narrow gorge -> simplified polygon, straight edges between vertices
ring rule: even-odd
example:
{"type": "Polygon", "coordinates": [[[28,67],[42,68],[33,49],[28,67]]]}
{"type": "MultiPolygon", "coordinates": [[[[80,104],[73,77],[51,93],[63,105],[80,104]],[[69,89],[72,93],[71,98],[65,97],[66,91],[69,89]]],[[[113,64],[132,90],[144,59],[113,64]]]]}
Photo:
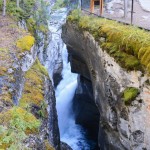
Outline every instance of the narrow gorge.
{"type": "MultiPolygon", "coordinates": [[[[58,121],[60,133],[60,139],[70,145],[72,149],[76,150],[81,149],[95,149],[97,141],[95,138],[95,136],[97,140],[97,136],[97,133],[94,133],[94,138],[91,136],[92,138],[88,137],[87,133],[88,135],[87,129],[89,132],[89,128],[83,127],[85,126],[79,123],[78,122],[78,126],[75,122],[75,116],[73,108],[76,104],[72,104],[74,103],[72,102],[77,100],[75,92],[77,87],[77,74],[75,74],[71,73],[71,69],[68,57],[68,53],[66,47],[61,38],[61,28],[65,21],[67,16],[68,11],[67,8],[62,8],[53,12],[51,15],[51,20],[53,21],[50,21],[49,28],[52,34],[51,35],[52,39],[49,45],[43,56],[43,52],[41,52],[40,56],[41,60],[46,60],[44,63],[48,69],[50,74],[53,78],[53,84],[55,85],[56,89],[55,91],[56,95],[56,105],[58,116],[58,121]]],[[[85,94],[89,92],[85,90],[85,94]]]]}
{"type": "MultiPolygon", "coordinates": [[[[50,0],[48,1],[26,0],[20,1],[19,9],[16,5],[16,1],[8,1],[6,15],[0,17],[0,121],[0,149],[5,150],[24,150],[28,149],[35,150],[150,150],[150,124],[149,120],[150,114],[150,48],[150,32],[102,18],[91,16],[80,10],[81,1],[73,0],[63,2],[50,0]]],[[[2,12],[1,6],[5,5],[0,2],[0,10],[2,12]]]]}

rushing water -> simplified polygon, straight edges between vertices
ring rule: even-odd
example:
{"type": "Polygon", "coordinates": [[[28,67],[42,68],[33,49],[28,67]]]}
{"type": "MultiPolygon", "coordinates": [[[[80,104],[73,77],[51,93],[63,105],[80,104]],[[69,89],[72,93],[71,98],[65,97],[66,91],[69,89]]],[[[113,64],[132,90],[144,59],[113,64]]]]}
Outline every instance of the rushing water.
{"type": "Polygon", "coordinates": [[[85,136],[86,132],[85,134],[84,128],[83,130],[81,126],[75,124],[74,116],[72,110],[72,99],[74,95],[77,84],[77,75],[72,73],[71,72],[70,64],[67,61],[67,51],[65,46],[64,45],[63,52],[63,69],[64,67],[62,74],[63,78],[56,90],[56,103],[58,115],[58,119],[60,132],[61,140],[65,142],[70,145],[73,149],[74,150],[90,150],[89,145],[85,136]]]}
{"type": "Polygon", "coordinates": [[[68,61],[68,56],[66,47],[64,43],[62,42],[61,37],[61,26],[64,21],[66,17],[67,11],[68,10],[64,8],[54,12],[51,16],[51,20],[50,25],[49,27],[52,33],[52,39],[51,44],[50,44],[52,49],[51,52],[53,55],[55,54],[59,44],[59,50],[61,47],[61,53],[63,61],[63,65],[62,78],[63,78],[57,87],[55,92],[56,96],[56,104],[58,116],[58,122],[60,131],[60,135],[61,141],[65,142],[69,145],[70,145],[73,150],[90,150],[91,148],[90,149],[91,142],[89,142],[86,138],[86,133],[84,129],[80,126],[75,124],[75,121],[74,116],[72,110],[72,101],[77,85],[77,74],[75,74],[71,73],[70,63],[68,61]]]}

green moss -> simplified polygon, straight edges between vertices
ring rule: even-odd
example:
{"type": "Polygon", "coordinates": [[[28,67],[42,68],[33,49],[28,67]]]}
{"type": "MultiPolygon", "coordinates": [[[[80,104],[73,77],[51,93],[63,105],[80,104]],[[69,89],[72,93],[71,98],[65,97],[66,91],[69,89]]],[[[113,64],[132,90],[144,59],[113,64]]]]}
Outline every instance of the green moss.
{"type": "Polygon", "coordinates": [[[20,100],[20,104],[19,104],[20,106],[25,108],[31,105],[32,104],[36,105],[40,107],[42,102],[43,102],[44,98],[43,88],[44,84],[44,77],[45,75],[48,76],[48,74],[46,70],[40,63],[38,59],[37,59],[34,64],[30,70],[26,72],[25,76],[26,82],[25,81],[24,91],[21,99],[20,100]]]}
{"type": "Polygon", "coordinates": [[[38,59],[37,59],[33,67],[33,69],[34,69],[40,72],[46,76],[48,76],[48,73],[45,67],[42,65],[41,64],[38,59]]]}
{"type": "Polygon", "coordinates": [[[79,21],[81,16],[81,11],[78,9],[74,10],[73,10],[71,14],[71,15],[68,16],[67,19],[68,20],[72,22],[77,21],[79,21]]]}
{"type": "Polygon", "coordinates": [[[22,50],[23,51],[27,51],[31,50],[31,48],[34,44],[35,40],[33,36],[28,35],[26,36],[25,36],[18,40],[16,44],[18,48],[22,50]]]}
{"type": "Polygon", "coordinates": [[[125,89],[123,93],[123,97],[125,104],[130,104],[132,100],[134,100],[137,96],[139,92],[139,90],[137,88],[133,87],[129,87],[125,89]]]}
{"type": "Polygon", "coordinates": [[[0,47],[0,51],[3,52],[7,52],[7,49],[1,48],[0,47]]]}
{"type": "MultiPolygon", "coordinates": [[[[48,75],[45,68],[42,66],[38,60],[36,60],[34,64],[29,71],[26,72],[25,77],[25,83],[24,90],[22,96],[22,97],[19,102],[19,107],[15,107],[15,106],[0,113],[0,128],[2,127],[6,128],[5,132],[1,132],[1,128],[0,131],[0,140],[1,148],[6,149],[8,148],[13,149],[25,149],[24,141],[27,137],[28,139],[29,134],[38,134],[38,133],[40,126],[40,121],[36,118],[44,119],[42,118],[47,118],[48,113],[47,112],[47,105],[44,100],[44,92],[43,94],[44,88],[44,81],[45,75],[48,75]],[[36,106],[37,110],[35,108],[34,112],[33,116],[31,109],[30,111],[31,106],[36,106]]],[[[11,99],[11,94],[7,93],[8,94],[2,95],[2,100],[10,103],[11,99]]],[[[53,149],[47,142],[47,148],[51,149],[52,150],[53,149]]],[[[5,87],[5,90],[7,90],[7,87],[5,87]]]]}
{"type": "Polygon", "coordinates": [[[140,62],[135,56],[128,55],[128,57],[124,58],[125,60],[124,59],[125,65],[125,67],[129,70],[134,70],[132,69],[136,70],[140,70],[141,69],[140,62]]]}
{"type": "Polygon", "coordinates": [[[148,73],[150,73],[149,69],[150,59],[150,33],[146,31],[137,28],[133,26],[125,25],[122,24],[115,21],[105,19],[96,17],[94,16],[89,16],[82,14],[79,10],[75,10],[68,16],[67,21],[77,24],[79,28],[82,31],[89,31],[106,51],[112,56],[113,56],[118,63],[124,68],[128,70],[139,70],[143,71],[143,67],[148,73]],[[101,42],[100,40],[101,36],[105,38],[105,42],[101,42]]]}

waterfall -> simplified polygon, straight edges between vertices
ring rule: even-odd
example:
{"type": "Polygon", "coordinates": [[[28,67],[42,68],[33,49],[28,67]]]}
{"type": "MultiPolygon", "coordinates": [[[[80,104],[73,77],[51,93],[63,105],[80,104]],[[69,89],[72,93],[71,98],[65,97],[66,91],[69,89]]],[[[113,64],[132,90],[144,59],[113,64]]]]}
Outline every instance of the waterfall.
{"type": "Polygon", "coordinates": [[[77,74],[75,74],[71,73],[71,69],[70,64],[68,61],[68,55],[66,47],[61,38],[61,26],[64,22],[67,14],[67,9],[65,8],[61,8],[51,14],[51,20],[49,26],[49,28],[52,34],[52,40],[49,45],[49,50],[47,53],[48,57],[46,65],[47,69],[48,68],[50,76],[52,74],[53,66],[56,62],[57,57],[58,58],[57,53],[59,47],[59,53],[61,53],[63,64],[62,79],[58,86],[57,87],[55,92],[56,98],[56,105],[58,116],[58,121],[61,141],[62,141],[68,144],[74,150],[90,150],[89,144],[86,138],[86,133],[84,129],[80,126],[75,124],[75,121],[72,109],[72,101],[77,85],[77,74]]]}
{"type": "Polygon", "coordinates": [[[71,146],[73,150],[79,150],[83,149],[87,150],[89,149],[89,145],[87,144],[85,136],[84,137],[85,132],[80,126],[75,124],[74,116],[72,110],[72,101],[75,91],[77,84],[77,75],[72,73],[71,74],[70,62],[69,64],[67,60],[68,60],[66,46],[64,46],[63,49],[62,53],[63,55],[63,70],[62,74],[63,78],[56,90],[56,104],[58,115],[58,120],[60,132],[60,136],[62,141],[65,142],[71,146]]]}

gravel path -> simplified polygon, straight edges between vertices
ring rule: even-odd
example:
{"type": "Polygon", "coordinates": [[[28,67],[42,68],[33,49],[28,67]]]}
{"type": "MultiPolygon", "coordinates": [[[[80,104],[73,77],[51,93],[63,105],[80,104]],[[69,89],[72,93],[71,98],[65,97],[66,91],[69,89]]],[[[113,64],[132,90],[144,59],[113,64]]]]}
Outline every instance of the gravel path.
{"type": "Polygon", "coordinates": [[[150,13],[150,0],[139,0],[140,4],[144,10],[149,11],[150,13]]]}
{"type": "MultiPolygon", "coordinates": [[[[108,18],[119,21],[124,22],[130,24],[131,22],[131,1],[129,2],[128,9],[127,17],[125,19],[124,16],[124,8],[123,1],[118,0],[114,0],[116,1],[112,2],[108,5],[104,6],[105,7],[102,16],[108,18]]],[[[133,19],[133,23],[136,27],[137,26],[150,30],[150,11],[149,11],[145,9],[150,7],[148,7],[150,4],[150,0],[148,0],[149,2],[146,3],[147,0],[134,0],[134,8],[133,19]],[[143,3],[140,3],[140,1],[143,1],[143,3]],[[144,6],[143,4],[144,2],[144,6]]],[[[95,14],[99,15],[99,8],[95,8],[95,14]]],[[[88,10],[89,12],[89,9],[85,9],[88,10]]]]}

